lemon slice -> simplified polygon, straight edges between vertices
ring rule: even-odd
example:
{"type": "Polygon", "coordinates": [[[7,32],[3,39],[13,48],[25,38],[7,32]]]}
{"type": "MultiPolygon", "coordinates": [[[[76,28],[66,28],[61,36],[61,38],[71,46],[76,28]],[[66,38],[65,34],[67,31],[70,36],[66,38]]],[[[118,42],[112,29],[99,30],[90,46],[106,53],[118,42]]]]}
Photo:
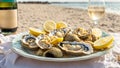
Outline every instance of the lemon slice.
{"type": "Polygon", "coordinates": [[[57,29],[66,28],[67,26],[67,24],[65,22],[61,21],[56,23],[57,27],[56,26],[57,29]]]}
{"type": "Polygon", "coordinates": [[[92,34],[96,36],[98,38],[100,38],[102,35],[102,31],[98,28],[93,28],[92,30],[92,34]]]}
{"type": "Polygon", "coordinates": [[[32,35],[37,37],[38,36],[41,34],[45,34],[46,33],[35,28],[30,27],[29,29],[29,33],[32,34],[32,35]]]}
{"type": "Polygon", "coordinates": [[[64,40],[62,39],[64,38],[58,38],[60,37],[53,39],[51,42],[51,44],[56,45],[64,40]]]}
{"type": "Polygon", "coordinates": [[[47,21],[43,24],[43,26],[44,30],[48,32],[52,31],[52,30],[56,29],[56,23],[54,21],[50,20],[49,20],[47,21]]]}
{"type": "Polygon", "coordinates": [[[101,49],[110,48],[114,40],[114,37],[112,36],[106,36],[108,37],[101,38],[94,42],[94,45],[93,45],[95,49],[101,49]]]}

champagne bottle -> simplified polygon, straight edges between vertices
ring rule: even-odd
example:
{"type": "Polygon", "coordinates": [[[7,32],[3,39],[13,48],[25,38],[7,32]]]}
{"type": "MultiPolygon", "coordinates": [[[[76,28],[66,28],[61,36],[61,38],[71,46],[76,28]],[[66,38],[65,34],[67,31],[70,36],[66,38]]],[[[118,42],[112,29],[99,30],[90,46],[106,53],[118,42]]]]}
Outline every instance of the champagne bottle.
{"type": "Polygon", "coordinates": [[[0,0],[0,28],[2,33],[11,33],[16,32],[17,28],[17,4],[16,0],[0,0]]]}

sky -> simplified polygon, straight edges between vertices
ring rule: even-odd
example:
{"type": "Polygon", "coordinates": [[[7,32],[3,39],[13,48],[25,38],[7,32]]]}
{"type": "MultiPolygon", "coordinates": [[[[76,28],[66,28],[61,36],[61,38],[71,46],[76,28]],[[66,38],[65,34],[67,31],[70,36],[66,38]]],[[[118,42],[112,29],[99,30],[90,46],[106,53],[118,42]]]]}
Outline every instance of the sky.
{"type": "MultiPolygon", "coordinates": [[[[20,1],[43,1],[56,2],[84,2],[89,0],[17,0],[20,1]]],[[[106,0],[104,1],[115,2],[120,2],[120,0],[106,0]]]]}

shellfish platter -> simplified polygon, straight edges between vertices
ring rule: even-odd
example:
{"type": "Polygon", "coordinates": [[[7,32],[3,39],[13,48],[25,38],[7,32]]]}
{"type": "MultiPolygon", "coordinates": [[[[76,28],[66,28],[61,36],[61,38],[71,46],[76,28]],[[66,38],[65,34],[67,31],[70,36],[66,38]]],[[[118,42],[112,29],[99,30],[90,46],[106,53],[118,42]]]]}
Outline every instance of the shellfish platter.
{"type": "Polygon", "coordinates": [[[109,34],[108,34],[104,32],[98,28],[87,29],[79,27],[77,28],[69,28],[66,23],[65,23],[61,21],[56,23],[54,21],[48,20],[50,21],[46,21],[43,25],[43,30],[41,30],[33,28],[29,28],[29,31],[24,33],[18,34],[18,36],[13,40],[12,45],[12,50],[21,55],[25,57],[26,57],[39,60],[50,61],[55,61],[59,62],[72,61],[84,60],[93,58],[101,56],[109,52],[112,47],[113,47],[114,37],[109,34]]]}

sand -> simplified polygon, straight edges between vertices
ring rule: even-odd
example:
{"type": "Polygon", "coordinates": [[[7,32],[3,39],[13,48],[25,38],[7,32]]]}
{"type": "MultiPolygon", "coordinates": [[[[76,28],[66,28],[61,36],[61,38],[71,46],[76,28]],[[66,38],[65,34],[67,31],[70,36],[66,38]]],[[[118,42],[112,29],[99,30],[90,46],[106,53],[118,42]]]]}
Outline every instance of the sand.
{"type": "MultiPolygon", "coordinates": [[[[18,28],[17,33],[24,32],[28,31],[28,28],[31,27],[37,28],[41,28],[43,24],[46,20],[54,20],[55,22],[62,21],[66,22],[67,23],[69,27],[79,27],[88,28],[92,28],[93,23],[88,15],[87,10],[80,9],[74,8],[68,8],[57,6],[52,5],[48,4],[18,4],[18,28]]],[[[111,13],[106,13],[105,17],[101,20],[97,26],[103,30],[109,32],[120,32],[120,15],[115,14],[111,13]]]]}

